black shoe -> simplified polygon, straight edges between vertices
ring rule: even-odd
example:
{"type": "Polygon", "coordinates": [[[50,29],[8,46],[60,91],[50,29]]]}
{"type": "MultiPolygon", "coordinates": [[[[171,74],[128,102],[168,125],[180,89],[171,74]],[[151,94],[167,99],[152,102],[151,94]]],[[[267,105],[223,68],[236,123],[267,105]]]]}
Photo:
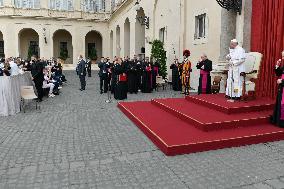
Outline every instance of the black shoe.
{"type": "Polygon", "coordinates": [[[84,91],[84,89],[79,89],[80,91],[84,91]]]}
{"type": "Polygon", "coordinates": [[[100,94],[103,94],[103,91],[100,91],[100,94]]]}

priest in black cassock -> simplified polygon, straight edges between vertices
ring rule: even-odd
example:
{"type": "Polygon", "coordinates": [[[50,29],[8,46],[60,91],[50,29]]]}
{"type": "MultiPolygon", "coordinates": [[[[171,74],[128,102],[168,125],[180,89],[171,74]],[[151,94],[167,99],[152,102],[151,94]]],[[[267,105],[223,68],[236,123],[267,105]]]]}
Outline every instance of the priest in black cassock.
{"type": "Polygon", "coordinates": [[[115,61],[114,68],[114,76],[116,77],[116,81],[117,81],[114,85],[114,98],[117,100],[122,100],[127,99],[127,80],[126,71],[124,67],[123,62],[121,58],[119,58],[115,61]]]}
{"type": "MultiPolygon", "coordinates": [[[[154,90],[158,89],[157,88],[156,78],[159,74],[160,65],[159,62],[156,60],[155,59],[152,65],[152,89],[154,90]]],[[[148,56],[147,58],[149,59],[148,56]]]]}
{"type": "Polygon", "coordinates": [[[138,70],[137,65],[135,61],[129,61],[127,72],[128,80],[128,92],[131,94],[135,93],[136,95],[138,92],[138,70]]]}
{"type": "Polygon", "coordinates": [[[179,59],[175,59],[173,64],[171,64],[170,69],[172,69],[172,86],[174,91],[181,91],[182,89],[181,80],[180,73],[180,69],[179,71],[180,66],[178,60],[179,59]]]}
{"type": "Polygon", "coordinates": [[[284,50],[282,53],[282,59],[279,59],[277,62],[275,69],[276,75],[280,78],[277,80],[278,88],[278,92],[277,96],[276,103],[273,115],[271,117],[271,123],[272,123],[282,128],[284,128],[284,89],[283,91],[284,83],[284,67],[282,63],[284,60],[284,50]]]}
{"type": "Polygon", "coordinates": [[[202,54],[201,56],[201,60],[197,63],[197,69],[200,69],[200,76],[199,81],[198,94],[211,94],[211,78],[210,73],[212,70],[212,61],[208,59],[206,54],[202,54]]]}
{"type": "Polygon", "coordinates": [[[136,82],[138,87],[138,90],[141,90],[141,81],[143,70],[142,65],[142,61],[139,59],[138,59],[137,55],[134,55],[133,61],[136,66],[137,72],[136,82]]]}
{"type": "Polygon", "coordinates": [[[147,59],[143,62],[142,69],[143,67],[142,79],[141,92],[144,93],[151,93],[153,88],[152,83],[153,83],[152,72],[152,65],[150,61],[149,62],[149,58],[145,58],[147,59]]]}

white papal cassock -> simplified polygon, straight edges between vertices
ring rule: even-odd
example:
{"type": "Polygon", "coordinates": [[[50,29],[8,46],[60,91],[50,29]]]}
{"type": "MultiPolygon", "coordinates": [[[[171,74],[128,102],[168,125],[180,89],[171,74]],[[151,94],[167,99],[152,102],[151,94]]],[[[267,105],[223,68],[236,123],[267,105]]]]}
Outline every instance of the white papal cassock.
{"type": "Polygon", "coordinates": [[[230,49],[230,53],[227,57],[231,58],[230,59],[229,62],[229,66],[228,77],[227,82],[226,95],[230,97],[240,97],[242,96],[243,84],[243,76],[241,76],[239,75],[243,72],[245,72],[245,67],[244,63],[246,58],[245,50],[242,47],[238,46],[234,48],[236,49],[230,49]]]}

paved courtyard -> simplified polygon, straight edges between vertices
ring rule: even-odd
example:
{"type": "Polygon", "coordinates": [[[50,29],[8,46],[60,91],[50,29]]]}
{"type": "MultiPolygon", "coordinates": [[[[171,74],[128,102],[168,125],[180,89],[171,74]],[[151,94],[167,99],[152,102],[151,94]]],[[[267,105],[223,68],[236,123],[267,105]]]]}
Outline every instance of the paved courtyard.
{"type": "MultiPolygon", "coordinates": [[[[62,90],[61,95],[54,98],[45,99],[41,104],[41,110],[37,111],[30,108],[26,113],[21,113],[12,117],[0,117],[0,189],[17,188],[21,189],[42,188],[143,188],[170,188],[181,189],[185,188],[198,189],[218,189],[227,188],[258,189],[284,188],[284,142],[279,142],[191,154],[172,157],[167,157],[125,116],[117,109],[115,100],[109,104],[105,103],[107,95],[99,95],[98,75],[94,72],[92,78],[88,78],[87,85],[87,90],[83,92],[79,91],[79,83],[74,71],[65,71],[68,83],[62,90]]],[[[153,98],[180,97],[180,94],[167,90],[150,94],[129,95],[129,100],[147,100],[153,98]]]]}

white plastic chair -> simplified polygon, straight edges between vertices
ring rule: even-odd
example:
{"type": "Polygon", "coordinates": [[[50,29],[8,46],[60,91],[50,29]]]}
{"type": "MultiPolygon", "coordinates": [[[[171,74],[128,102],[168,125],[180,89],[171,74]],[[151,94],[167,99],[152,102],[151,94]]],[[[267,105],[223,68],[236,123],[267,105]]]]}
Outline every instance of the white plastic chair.
{"type": "MultiPolygon", "coordinates": [[[[22,100],[21,106],[21,110],[23,110],[25,114],[25,106],[27,105],[26,102],[27,101],[37,100],[36,99],[38,98],[35,93],[33,86],[21,86],[21,102],[22,100]]],[[[38,109],[38,106],[39,108],[40,110],[40,106],[39,106],[37,101],[35,101],[36,103],[36,109],[38,109]]]]}

